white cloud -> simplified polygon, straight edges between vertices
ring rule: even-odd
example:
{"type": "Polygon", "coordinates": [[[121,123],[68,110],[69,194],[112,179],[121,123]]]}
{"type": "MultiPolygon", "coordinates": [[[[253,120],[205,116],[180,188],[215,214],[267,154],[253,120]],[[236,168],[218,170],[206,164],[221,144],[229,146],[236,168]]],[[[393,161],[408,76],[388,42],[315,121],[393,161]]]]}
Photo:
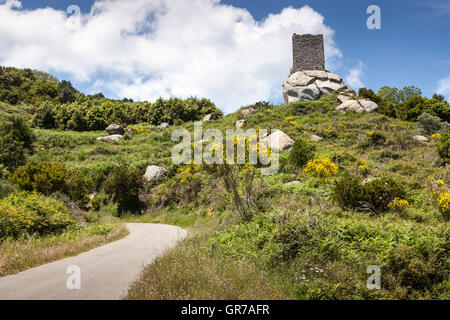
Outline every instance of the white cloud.
{"type": "Polygon", "coordinates": [[[356,90],[365,86],[362,80],[362,78],[364,75],[364,70],[363,72],[364,65],[362,61],[358,61],[358,65],[351,69],[348,73],[344,78],[345,82],[354,89],[356,90]]]}
{"type": "Polygon", "coordinates": [[[91,88],[119,98],[125,97],[153,101],[158,97],[199,95],[210,98],[227,113],[243,105],[281,95],[281,82],[287,78],[292,62],[291,33],[324,34],[327,66],[331,71],[338,64],[341,54],[333,40],[334,31],[324,24],[324,17],[307,6],[297,9],[289,7],[276,14],[271,14],[263,21],[256,21],[247,10],[221,4],[219,0],[99,0],[95,2],[90,12],[81,16],[81,22],[77,24],[76,17],[67,17],[65,12],[49,8],[23,11],[18,0],[0,1],[0,65],[33,68],[66,75],[71,81],[88,83],[91,88]]]}
{"type": "Polygon", "coordinates": [[[440,94],[444,95],[446,97],[447,101],[450,101],[450,76],[447,77],[442,79],[438,82],[438,86],[437,93],[440,94]]]}

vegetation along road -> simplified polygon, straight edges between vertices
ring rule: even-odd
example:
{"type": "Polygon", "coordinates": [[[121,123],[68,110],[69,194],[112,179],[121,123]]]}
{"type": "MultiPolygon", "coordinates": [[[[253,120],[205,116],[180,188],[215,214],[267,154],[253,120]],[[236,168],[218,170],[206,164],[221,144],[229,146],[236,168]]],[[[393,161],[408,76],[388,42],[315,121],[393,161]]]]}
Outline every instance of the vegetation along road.
{"type": "Polygon", "coordinates": [[[151,262],[154,258],[186,236],[186,231],[174,226],[155,224],[128,223],[127,227],[130,232],[128,236],[120,240],[95,249],[77,256],[64,259],[22,272],[18,274],[0,278],[0,299],[32,299],[36,300],[45,299],[80,299],[84,300],[95,299],[107,300],[120,298],[126,294],[129,286],[138,276],[143,266],[151,262]],[[80,289],[76,289],[77,266],[79,267],[80,275],[80,289]]]}

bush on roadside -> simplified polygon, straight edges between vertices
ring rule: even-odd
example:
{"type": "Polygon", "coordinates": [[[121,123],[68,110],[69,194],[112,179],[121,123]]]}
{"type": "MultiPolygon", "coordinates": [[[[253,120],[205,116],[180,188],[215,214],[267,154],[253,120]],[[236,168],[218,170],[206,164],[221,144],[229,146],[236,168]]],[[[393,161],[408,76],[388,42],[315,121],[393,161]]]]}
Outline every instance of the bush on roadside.
{"type": "Polygon", "coordinates": [[[12,174],[11,181],[18,185],[22,190],[29,191],[38,192],[48,196],[56,192],[61,192],[68,195],[72,201],[76,201],[80,206],[86,206],[88,202],[88,196],[93,186],[92,180],[85,176],[78,170],[68,170],[61,164],[57,162],[49,162],[32,160],[20,167],[12,174]]]}
{"type": "Polygon", "coordinates": [[[51,199],[36,193],[18,192],[10,195],[6,198],[0,200],[0,239],[11,237],[16,239],[24,236],[36,234],[41,235],[56,233],[62,231],[70,225],[76,222],[71,216],[69,211],[64,204],[54,199],[51,199]]]}
{"type": "Polygon", "coordinates": [[[139,193],[143,186],[143,177],[137,170],[130,168],[128,164],[124,161],[121,161],[118,166],[112,172],[104,184],[104,190],[118,206],[118,215],[121,216],[124,212],[138,213],[142,208],[142,204],[139,197],[139,193]]]}

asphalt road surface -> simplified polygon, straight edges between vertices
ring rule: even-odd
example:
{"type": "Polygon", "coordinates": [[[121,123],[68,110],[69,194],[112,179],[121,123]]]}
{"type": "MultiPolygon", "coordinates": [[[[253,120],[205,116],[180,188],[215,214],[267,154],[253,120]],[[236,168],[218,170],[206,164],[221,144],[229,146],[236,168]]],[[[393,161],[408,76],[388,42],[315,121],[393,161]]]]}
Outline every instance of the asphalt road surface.
{"type": "Polygon", "coordinates": [[[76,256],[60,260],[47,264],[13,275],[0,278],[0,299],[7,300],[114,300],[125,296],[131,283],[139,277],[144,265],[151,263],[153,259],[175,244],[186,236],[186,231],[174,226],[155,224],[126,223],[130,234],[124,238],[76,256]]]}

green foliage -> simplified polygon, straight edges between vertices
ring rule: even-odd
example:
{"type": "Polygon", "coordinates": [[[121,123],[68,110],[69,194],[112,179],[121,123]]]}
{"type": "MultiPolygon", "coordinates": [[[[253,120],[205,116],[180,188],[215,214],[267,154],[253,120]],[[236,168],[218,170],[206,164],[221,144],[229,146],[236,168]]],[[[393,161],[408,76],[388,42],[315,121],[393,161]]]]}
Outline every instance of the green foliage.
{"type": "Polygon", "coordinates": [[[308,162],[310,160],[314,158],[316,149],[315,145],[305,140],[301,139],[296,141],[293,145],[292,151],[290,152],[289,157],[289,162],[295,166],[299,168],[303,168],[308,162]]]}
{"type": "Polygon", "coordinates": [[[4,67],[0,66],[0,100],[14,105],[19,103],[30,104],[37,104],[44,101],[57,102],[58,98],[59,84],[57,79],[46,73],[34,70],[26,69],[18,69],[11,67],[4,67]]]}
{"type": "Polygon", "coordinates": [[[68,81],[62,80],[59,84],[58,95],[58,99],[60,103],[67,103],[74,102],[79,94],[79,93],[72,85],[70,81],[68,81]]]}
{"type": "Polygon", "coordinates": [[[35,136],[22,117],[14,115],[7,119],[5,123],[0,123],[0,147],[2,150],[0,154],[0,164],[11,170],[13,170],[24,163],[27,155],[31,152],[32,144],[35,140],[35,136]]]}
{"type": "Polygon", "coordinates": [[[437,150],[439,155],[445,163],[450,163],[450,129],[448,129],[447,133],[442,136],[437,147],[437,150]]]}
{"type": "Polygon", "coordinates": [[[358,92],[358,96],[365,98],[377,103],[381,102],[381,97],[375,94],[373,90],[365,88],[360,88],[358,92]]]}
{"type": "Polygon", "coordinates": [[[207,114],[212,113],[217,118],[222,116],[222,112],[209,100],[204,98],[200,99],[194,97],[183,100],[176,98],[171,98],[167,100],[160,98],[152,105],[148,112],[148,120],[151,124],[156,125],[166,122],[170,124],[174,124],[178,120],[185,122],[189,121],[200,120],[207,114]]]}
{"type": "Polygon", "coordinates": [[[82,206],[86,207],[89,201],[89,194],[93,188],[93,182],[90,178],[86,176],[79,170],[72,170],[66,170],[65,182],[65,186],[64,190],[70,198],[71,200],[76,202],[82,206]]]}
{"type": "Polygon", "coordinates": [[[369,205],[368,209],[375,213],[380,212],[384,212],[389,210],[389,203],[397,198],[402,199],[406,198],[406,193],[404,190],[402,185],[396,181],[390,178],[383,178],[379,179],[376,179],[367,183],[363,185],[364,191],[364,196],[363,201],[369,205]]]}
{"type": "Polygon", "coordinates": [[[421,97],[422,93],[420,89],[414,86],[409,86],[404,88],[400,90],[394,87],[393,88],[386,86],[382,86],[379,90],[377,94],[382,99],[388,103],[394,104],[398,104],[403,102],[411,98],[416,97],[421,97]]]}
{"type": "Polygon", "coordinates": [[[396,198],[404,199],[406,195],[402,185],[390,178],[386,178],[376,179],[363,184],[360,178],[349,175],[346,175],[335,183],[333,192],[333,196],[336,202],[344,208],[348,208],[360,210],[368,210],[374,213],[384,212],[389,210],[389,203],[396,198]]]}
{"type": "Polygon", "coordinates": [[[446,279],[445,271],[446,267],[445,262],[440,259],[436,254],[424,254],[419,252],[410,246],[400,246],[394,249],[389,263],[386,267],[385,286],[390,289],[395,289],[401,297],[398,298],[404,298],[410,291],[414,290],[423,291],[430,290],[433,286],[446,279]]]}
{"type": "Polygon", "coordinates": [[[432,97],[432,99],[433,99],[443,102],[445,101],[445,97],[444,96],[440,94],[434,93],[432,97]]]}
{"type": "Polygon", "coordinates": [[[63,190],[65,185],[66,171],[64,166],[56,162],[43,162],[32,160],[15,170],[10,179],[19,186],[22,190],[39,192],[47,196],[55,192],[63,190]]]}
{"type": "Polygon", "coordinates": [[[418,96],[409,98],[403,102],[398,105],[398,110],[397,114],[401,119],[411,121],[415,121],[421,115],[425,112],[431,115],[438,117],[444,121],[449,122],[450,120],[450,106],[446,102],[442,102],[434,99],[430,99],[423,97],[416,97],[418,96]]]}
{"type": "Polygon", "coordinates": [[[39,192],[47,196],[48,196],[56,192],[61,192],[68,195],[72,201],[74,201],[83,206],[87,205],[89,192],[91,191],[93,184],[91,180],[83,175],[79,170],[68,170],[62,164],[55,162],[43,162],[35,160],[31,160],[23,166],[18,168],[12,175],[11,180],[21,188],[21,190],[39,192]]]}
{"type": "Polygon", "coordinates": [[[54,110],[54,106],[48,102],[45,102],[35,108],[35,113],[32,122],[35,127],[43,128],[46,129],[50,129],[55,128],[56,122],[56,115],[54,110]]]}
{"type": "Polygon", "coordinates": [[[254,262],[255,262],[268,255],[273,248],[270,248],[273,237],[273,233],[276,226],[275,220],[272,216],[264,214],[257,215],[249,222],[227,227],[223,232],[217,232],[211,237],[210,244],[213,254],[220,256],[226,256],[237,260],[244,257],[254,262]]]}
{"type": "Polygon", "coordinates": [[[171,124],[202,119],[203,116],[209,113],[214,114],[216,118],[222,115],[221,111],[208,99],[189,98],[185,100],[174,98],[166,100],[160,98],[155,103],[122,101],[107,99],[98,96],[80,97],[74,102],[57,105],[51,105],[47,101],[36,107],[35,114],[33,121],[34,126],[47,129],[54,128],[67,129],[77,131],[93,130],[97,131],[104,130],[109,124],[114,123],[129,125],[148,121],[154,125],[158,125],[162,122],[167,122],[171,124]]]}
{"type": "Polygon", "coordinates": [[[35,193],[20,192],[12,194],[6,198],[0,200],[0,240],[9,237],[18,238],[23,236],[36,234],[43,235],[59,232],[63,230],[75,222],[71,216],[69,210],[60,202],[35,193]]]}
{"type": "Polygon", "coordinates": [[[426,134],[430,135],[436,133],[445,133],[448,129],[450,126],[448,122],[442,121],[439,117],[435,116],[433,116],[425,112],[417,118],[419,124],[421,128],[426,134]]]}
{"type": "Polygon", "coordinates": [[[104,184],[104,189],[106,193],[112,197],[113,201],[118,204],[118,212],[119,216],[126,212],[138,213],[142,208],[142,204],[139,198],[139,194],[140,190],[143,186],[143,179],[141,174],[136,170],[130,168],[126,162],[122,161],[118,165],[112,172],[104,184]]]}
{"type": "MultiPolygon", "coordinates": [[[[416,87],[412,86],[406,87],[400,90],[396,88],[393,88],[386,86],[380,88],[376,96],[372,95],[373,91],[369,89],[369,95],[366,97],[377,103],[379,107],[377,112],[387,115],[391,117],[400,117],[399,111],[400,105],[410,99],[417,98],[421,98],[422,93],[420,89],[416,87]]],[[[408,109],[408,107],[404,107],[404,109],[408,109]]]]}
{"type": "Polygon", "coordinates": [[[360,208],[362,204],[364,197],[364,188],[359,177],[354,176],[350,175],[345,175],[344,177],[337,181],[335,183],[333,196],[335,201],[344,208],[349,208],[353,209],[360,208]]]}

